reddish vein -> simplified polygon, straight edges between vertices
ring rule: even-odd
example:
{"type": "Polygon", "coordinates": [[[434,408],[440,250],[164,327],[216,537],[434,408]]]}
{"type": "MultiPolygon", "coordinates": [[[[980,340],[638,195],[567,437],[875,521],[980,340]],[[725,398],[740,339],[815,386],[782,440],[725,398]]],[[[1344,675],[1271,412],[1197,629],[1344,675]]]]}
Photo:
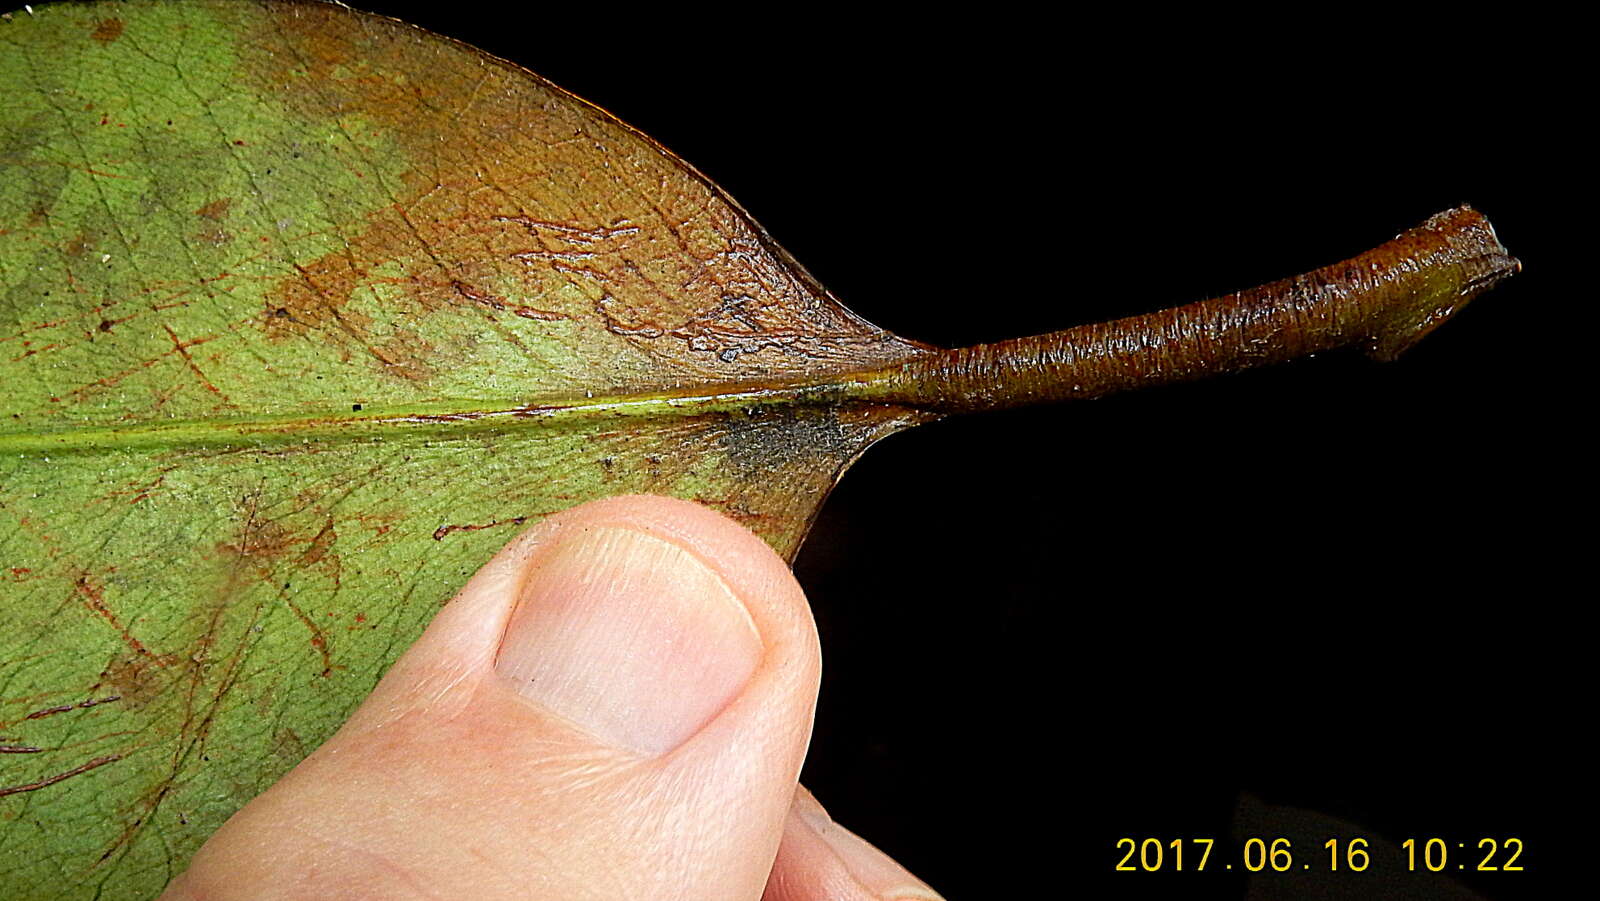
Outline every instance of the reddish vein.
{"type": "Polygon", "coordinates": [[[0,797],[41,789],[121,759],[123,755],[117,754],[95,758],[75,768],[35,782],[5,787],[0,787],[0,797]]]}

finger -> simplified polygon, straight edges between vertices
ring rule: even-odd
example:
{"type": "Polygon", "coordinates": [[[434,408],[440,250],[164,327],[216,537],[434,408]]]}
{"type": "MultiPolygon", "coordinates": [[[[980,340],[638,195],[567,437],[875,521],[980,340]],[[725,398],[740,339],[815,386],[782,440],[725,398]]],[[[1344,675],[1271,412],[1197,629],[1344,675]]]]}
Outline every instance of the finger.
{"type": "Polygon", "coordinates": [[[815,628],[802,593],[783,561],[749,531],[709,510],[681,501],[635,496],[594,502],[547,519],[517,539],[479,571],[396,664],[342,729],[279,783],[239,812],[205,845],[175,889],[208,899],[339,897],[758,899],[774,860],[810,732],[819,668],[815,628]]]}
{"type": "Polygon", "coordinates": [[[785,824],[781,846],[762,901],[942,901],[939,895],[895,861],[858,836],[835,823],[810,792],[799,787],[785,824]]]}

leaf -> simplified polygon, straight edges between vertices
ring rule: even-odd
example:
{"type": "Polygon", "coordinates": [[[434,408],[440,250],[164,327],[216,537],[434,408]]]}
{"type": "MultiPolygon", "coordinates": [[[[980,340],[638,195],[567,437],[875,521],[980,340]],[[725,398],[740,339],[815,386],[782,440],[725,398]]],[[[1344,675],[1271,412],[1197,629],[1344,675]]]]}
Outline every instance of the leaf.
{"type": "Polygon", "coordinates": [[[646,137],[520,68],[400,23],[317,3],[195,1],[42,5],[0,24],[0,492],[0,884],[7,897],[152,897],[218,824],[328,736],[455,589],[522,525],[595,496],[645,491],[694,498],[739,519],[790,558],[838,474],[877,438],[948,413],[1085,397],[1353,345],[1390,358],[1516,267],[1479,214],[1454,209],[1366,255],[1284,282],[1167,312],[951,352],[889,335],[844,309],[714,185],[646,137]]]}

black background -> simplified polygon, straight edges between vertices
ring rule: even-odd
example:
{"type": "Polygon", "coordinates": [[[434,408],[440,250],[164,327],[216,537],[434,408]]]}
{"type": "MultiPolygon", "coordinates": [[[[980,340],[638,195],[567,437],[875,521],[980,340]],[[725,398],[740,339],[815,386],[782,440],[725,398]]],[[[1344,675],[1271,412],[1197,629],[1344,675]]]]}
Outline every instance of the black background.
{"type": "MultiPolygon", "coordinates": [[[[1482,837],[1522,837],[1524,873],[1457,873],[1460,884],[1497,901],[1547,896],[1562,861],[1552,811],[1576,789],[1569,722],[1593,717],[1570,701],[1572,609],[1593,597],[1568,583],[1587,487],[1569,463],[1578,408],[1556,400],[1555,359],[1583,358],[1577,308],[1593,294],[1563,287],[1565,208],[1582,206],[1560,122],[1570,115],[1558,22],[1355,10],[1276,12],[1268,19],[1176,18],[1144,8],[1054,22],[1000,7],[877,18],[864,6],[781,14],[678,7],[650,14],[578,6],[496,7],[428,2],[365,4],[518,61],[653,136],[722,185],[849,306],[883,327],[936,344],[964,345],[1157,309],[1258,284],[1351,256],[1458,202],[1482,209],[1526,268],[1393,365],[1343,353],[1222,379],[1082,404],[943,421],[874,447],[839,483],[796,565],[820,621],[826,665],[817,731],[804,779],[836,816],[957,901],[1030,888],[1065,897],[1241,898],[1247,886],[1225,847],[1241,796],[1344,819],[1342,838],[1447,838],[1453,871],[1482,837]],[[1207,873],[1112,873],[1122,837],[1218,837],[1207,873]]],[[[1464,897],[1383,857],[1343,895],[1317,894],[1285,876],[1260,877],[1251,897],[1464,897]]],[[[1255,833],[1269,839],[1308,820],[1282,812],[1255,833]]],[[[1324,867],[1320,843],[1304,843],[1296,858],[1324,867]]]]}

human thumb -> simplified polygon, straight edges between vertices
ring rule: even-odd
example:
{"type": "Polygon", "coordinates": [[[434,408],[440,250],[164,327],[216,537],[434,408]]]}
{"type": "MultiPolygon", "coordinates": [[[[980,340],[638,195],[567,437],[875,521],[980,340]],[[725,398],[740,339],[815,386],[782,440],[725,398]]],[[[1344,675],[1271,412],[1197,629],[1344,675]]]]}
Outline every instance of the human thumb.
{"type": "Polygon", "coordinates": [[[340,731],[268,791],[238,812],[199,852],[165,897],[206,899],[333,898],[759,900],[777,851],[811,729],[820,668],[816,632],[804,596],[783,562],[756,536],[708,509],[664,498],[630,497],[592,502],[546,519],[507,546],[445,607],[340,731]]]}

